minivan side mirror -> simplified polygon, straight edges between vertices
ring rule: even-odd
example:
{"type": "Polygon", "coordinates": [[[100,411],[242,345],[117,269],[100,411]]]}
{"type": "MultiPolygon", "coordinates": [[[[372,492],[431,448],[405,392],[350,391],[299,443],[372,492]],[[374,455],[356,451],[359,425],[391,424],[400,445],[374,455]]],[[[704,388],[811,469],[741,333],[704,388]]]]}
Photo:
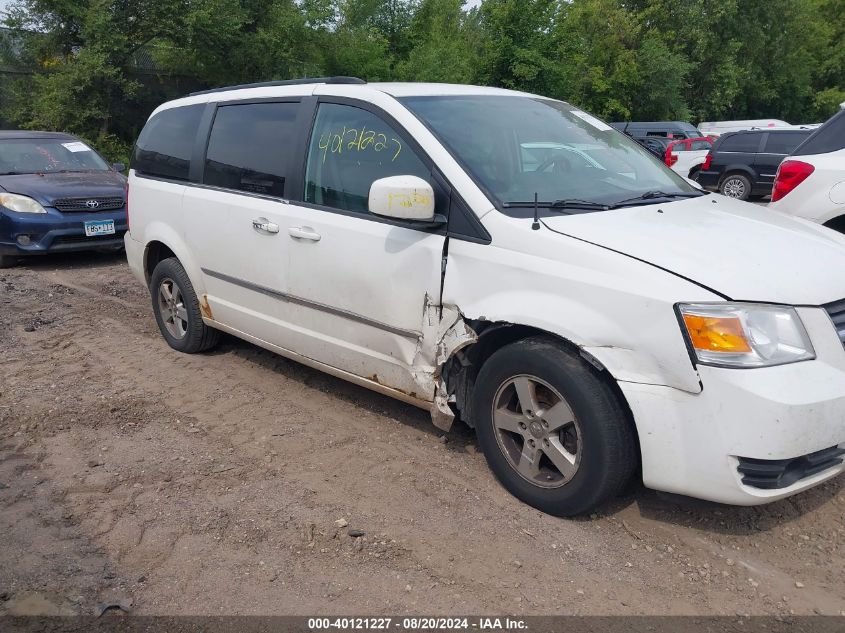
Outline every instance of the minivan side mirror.
{"type": "Polygon", "coordinates": [[[417,176],[407,175],[401,175],[382,178],[372,182],[369,193],[368,208],[371,213],[384,217],[421,222],[435,222],[434,192],[430,184],[417,176]]]}
{"type": "Polygon", "coordinates": [[[117,162],[112,164],[112,169],[117,172],[123,172],[126,168],[125,164],[121,162],[117,162]]]}

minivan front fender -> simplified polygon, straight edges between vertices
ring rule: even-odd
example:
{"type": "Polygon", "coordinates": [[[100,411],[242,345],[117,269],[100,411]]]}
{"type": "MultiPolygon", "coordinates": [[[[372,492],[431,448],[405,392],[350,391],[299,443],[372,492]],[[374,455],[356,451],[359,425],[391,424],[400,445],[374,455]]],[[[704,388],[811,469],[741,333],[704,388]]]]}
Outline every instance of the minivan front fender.
{"type": "Polygon", "coordinates": [[[691,358],[675,309],[677,302],[720,301],[721,297],[689,280],[637,259],[547,230],[525,230],[530,222],[495,212],[485,216],[484,221],[493,236],[493,243],[488,245],[450,239],[442,301],[443,306],[455,306],[465,320],[522,325],[553,334],[569,342],[596,360],[618,381],[669,386],[694,394],[702,391],[699,377],[691,358]]]}

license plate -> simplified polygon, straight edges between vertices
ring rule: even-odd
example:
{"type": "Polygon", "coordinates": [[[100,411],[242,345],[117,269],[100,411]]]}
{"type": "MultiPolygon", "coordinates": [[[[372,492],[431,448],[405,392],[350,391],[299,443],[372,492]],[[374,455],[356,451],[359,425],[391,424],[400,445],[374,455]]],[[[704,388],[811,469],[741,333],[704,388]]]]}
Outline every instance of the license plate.
{"type": "Polygon", "coordinates": [[[98,220],[96,221],[90,221],[84,222],[85,234],[88,237],[93,237],[105,235],[115,234],[114,220],[98,220]]]}

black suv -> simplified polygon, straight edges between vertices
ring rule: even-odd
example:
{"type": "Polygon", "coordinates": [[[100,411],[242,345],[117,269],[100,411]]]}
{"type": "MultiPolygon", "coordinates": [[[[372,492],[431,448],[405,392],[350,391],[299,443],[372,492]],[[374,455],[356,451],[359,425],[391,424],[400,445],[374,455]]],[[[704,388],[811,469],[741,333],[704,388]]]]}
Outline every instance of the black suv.
{"type": "Polygon", "coordinates": [[[673,141],[675,139],[664,137],[648,136],[650,137],[632,137],[635,141],[644,147],[662,161],[664,160],[665,154],[668,147],[673,141]]]}
{"type": "Polygon", "coordinates": [[[725,134],[717,139],[701,168],[697,178],[698,183],[706,189],[719,192],[728,197],[746,200],[753,196],[766,196],[771,194],[777,168],[784,158],[792,153],[814,130],[773,130],[769,131],[757,130],[725,134]]]}

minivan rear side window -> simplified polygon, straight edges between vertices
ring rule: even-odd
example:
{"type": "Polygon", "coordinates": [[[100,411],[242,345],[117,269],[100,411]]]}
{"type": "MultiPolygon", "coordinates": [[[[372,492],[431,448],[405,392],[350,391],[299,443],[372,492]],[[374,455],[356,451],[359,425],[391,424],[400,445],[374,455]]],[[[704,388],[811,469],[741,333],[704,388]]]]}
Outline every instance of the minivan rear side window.
{"type": "Polygon", "coordinates": [[[780,132],[776,133],[769,133],[765,146],[764,152],[766,153],[786,155],[795,150],[801,142],[810,135],[806,132],[780,132]]]}
{"type": "Polygon", "coordinates": [[[137,141],[131,162],[131,168],[142,174],[178,180],[188,180],[189,176],[191,155],[200,120],[205,104],[197,104],[186,106],[170,108],[157,113],[147,122],[137,141]]]}
{"type": "Polygon", "coordinates": [[[299,102],[265,102],[248,104],[222,105],[217,108],[207,148],[203,183],[213,186],[279,197],[284,197],[286,172],[293,146],[294,124],[299,107],[299,102]]]}
{"type": "Polygon", "coordinates": [[[845,149],[845,109],[836,114],[810,136],[811,137],[794,151],[794,156],[810,155],[828,153],[838,151],[845,149]]]}
{"type": "Polygon", "coordinates": [[[718,147],[718,151],[736,152],[755,153],[759,151],[761,134],[736,134],[724,137],[718,147]]]}

